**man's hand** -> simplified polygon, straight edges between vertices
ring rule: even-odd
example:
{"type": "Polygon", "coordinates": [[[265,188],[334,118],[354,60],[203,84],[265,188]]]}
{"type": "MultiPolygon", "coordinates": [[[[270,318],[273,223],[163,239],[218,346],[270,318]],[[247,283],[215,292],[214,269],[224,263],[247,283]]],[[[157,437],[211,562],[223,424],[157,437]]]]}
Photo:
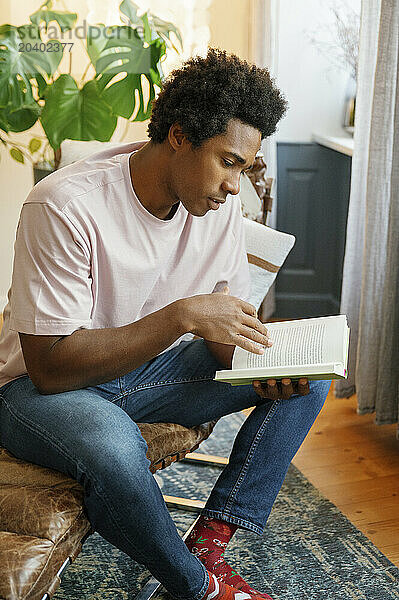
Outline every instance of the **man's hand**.
{"type": "Polygon", "coordinates": [[[270,379],[262,382],[257,380],[253,381],[253,386],[256,392],[260,397],[272,400],[283,399],[289,399],[294,394],[298,394],[302,396],[306,395],[310,392],[308,379],[304,378],[297,380],[292,380],[288,378],[285,378],[280,381],[276,381],[275,379],[270,379]]]}
{"type": "Polygon", "coordinates": [[[261,346],[268,347],[272,345],[265,325],[257,318],[256,308],[249,303],[230,295],[227,285],[221,293],[205,294],[193,296],[179,300],[185,330],[207,340],[223,344],[239,346],[244,349],[257,354],[263,354],[264,350],[261,346]]]}

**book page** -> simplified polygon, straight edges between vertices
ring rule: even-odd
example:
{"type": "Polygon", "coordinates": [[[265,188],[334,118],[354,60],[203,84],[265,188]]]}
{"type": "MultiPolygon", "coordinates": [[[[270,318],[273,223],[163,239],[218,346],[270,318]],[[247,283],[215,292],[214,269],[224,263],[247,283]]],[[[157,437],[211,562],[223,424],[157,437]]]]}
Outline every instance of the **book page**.
{"type": "Polygon", "coordinates": [[[266,324],[270,338],[273,342],[273,346],[266,348],[263,355],[258,355],[236,347],[233,359],[232,369],[250,369],[289,366],[313,365],[343,361],[342,337],[346,321],[345,315],[307,319],[266,324]]]}

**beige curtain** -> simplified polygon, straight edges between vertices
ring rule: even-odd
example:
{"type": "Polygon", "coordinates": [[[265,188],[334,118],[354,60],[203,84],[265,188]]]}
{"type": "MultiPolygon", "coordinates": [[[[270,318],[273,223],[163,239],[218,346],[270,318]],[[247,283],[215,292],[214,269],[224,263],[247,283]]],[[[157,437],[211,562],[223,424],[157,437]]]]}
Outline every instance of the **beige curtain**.
{"type": "Polygon", "coordinates": [[[355,149],[353,158],[351,192],[348,219],[341,305],[341,313],[347,313],[351,332],[349,378],[336,383],[336,395],[343,398],[357,392],[359,414],[375,412],[377,425],[398,422],[399,386],[399,116],[398,67],[399,0],[363,0],[360,39],[355,134],[355,149]]]}
{"type": "MultiPolygon", "coordinates": [[[[274,78],[277,68],[276,60],[277,56],[276,50],[278,22],[278,2],[274,0],[249,0],[248,5],[249,24],[248,37],[248,57],[250,61],[262,68],[266,67],[274,78]]],[[[275,135],[262,141],[261,149],[267,166],[266,177],[272,177],[274,181],[271,195],[274,199],[273,211],[268,217],[268,225],[276,229],[276,199],[277,188],[276,184],[277,164],[275,135]]],[[[260,319],[265,322],[275,313],[275,287],[273,283],[260,309],[260,319]]]]}

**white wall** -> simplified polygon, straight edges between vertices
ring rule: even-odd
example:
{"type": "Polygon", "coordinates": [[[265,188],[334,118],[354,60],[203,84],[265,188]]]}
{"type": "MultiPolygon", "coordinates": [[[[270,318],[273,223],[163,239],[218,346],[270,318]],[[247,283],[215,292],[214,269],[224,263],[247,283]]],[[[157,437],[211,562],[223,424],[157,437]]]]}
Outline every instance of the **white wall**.
{"type": "Polygon", "coordinates": [[[258,3],[263,3],[266,9],[266,21],[270,26],[271,36],[266,45],[266,64],[288,101],[288,111],[280,123],[275,134],[261,143],[267,166],[268,176],[273,178],[272,196],[275,200],[268,223],[272,226],[276,226],[277,206],[277,188],[276,183],[277,171],[276,142],[312,142],[312,133],[320,133],[328,135],[344,137],[349,136],[341,126],[347,85],[349,80],[349,72],[332,66],[325,56],[321,55],[310,40],[311,34],[319,40],[332,35],[333,27],[333,17],[330,9],[333,2],[337,6],[345,2],[360,12],[360,0],[252,0],[258,3]]]}
{"type": "MultiPolygon", "coordinates": [[[[274,68],[278,85],[284,92],[289,102],[289,109],[286,116],[280,124],[276,137],[277,141],[294,142],[306,142],[311,141],[312,132],[320,132],[333,135],[346,135],[341,125],[346,88],[348,83],[349,73],[331,66],[327,59],[309,42],[308,34],[317,30],[322,31],[324,27],[332,27],[333,19],[330,9],[331,2],[326,0],[302,0],[298,2],[290,0],[273,0],[275,4],[274,10],[276,22],[276,55],[274,59],[274,68]]],[[[352,8],[360,7],[360,0],[351,0],[352,8]]]]}
{"type": "Polygon", "coordinates": [[[13,245],[15,238],[15,231],[22,202],[28,193],[33,184],[32,174],[31,170],[27,167],[22,166],[8,156],[2,145],[0,149],[0,256],[0,314],[6,302],[6,296],[11,277],[13,245]]]}

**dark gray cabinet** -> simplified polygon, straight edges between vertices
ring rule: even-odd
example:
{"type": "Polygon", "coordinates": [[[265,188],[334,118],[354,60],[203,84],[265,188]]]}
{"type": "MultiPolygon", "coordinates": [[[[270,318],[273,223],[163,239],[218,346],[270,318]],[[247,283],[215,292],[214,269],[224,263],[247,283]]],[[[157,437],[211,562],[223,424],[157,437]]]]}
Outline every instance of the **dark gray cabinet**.
{"type": "Polygon", "coordinates": [[[276,281],[276,312],[274,316],[278,318],[301,318],[339,313],[347,216],[350,187],[351,157],[315,143],[277,143],[277,229],[295,234],[296,243],[279,274],[276,281]]]}

